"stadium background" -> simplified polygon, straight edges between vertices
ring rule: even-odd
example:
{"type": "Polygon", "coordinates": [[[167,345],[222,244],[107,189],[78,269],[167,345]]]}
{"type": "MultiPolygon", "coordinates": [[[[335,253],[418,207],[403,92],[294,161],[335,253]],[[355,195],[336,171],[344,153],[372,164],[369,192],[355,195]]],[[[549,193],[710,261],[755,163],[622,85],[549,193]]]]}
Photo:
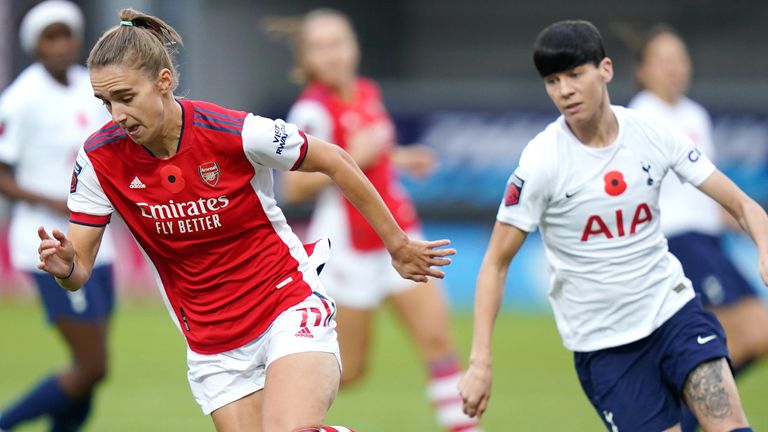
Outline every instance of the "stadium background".
{"type": "MultiPolygon", "coordinates": [[[[183,34],[181,95],[282,118],[300,90],[288,77],[292,57],[285,42],[269,38],[261,28],[265,19],[299,14],[317,6],[330,6],[348,13],[357,27],[363,54],[361,71],[381,82],[386,103],[397,123],[401,143],[427,143],[439,151],[440,167],[430,179],[405,179],[425,219],[427,236],[451,238],[460,252],[445,281],[462,347],[466,348],[471,330],[470,311],[474,278],[488,238],[503,185],[526,142],[556,116],[530,61],[530,47],[537,32],[549,22],[569,18],[591,19],[602,31],[616,67],[616,77],[610,88],[614,103],[624,104],[635,91],[630,54],[621,36],[628,29],[642,29],[663,20],[678,29],[688,43],[696,67],[691,95],[712,111],[720,167],[765,206],[768,202],[768,38],[768,3],[745,0],[724,3],[710,0],[608,2],[559,0],[518,4],[503,0],[471,2],[455,0],[328,1],[166,0],[79,0],[87,19],[86,47],[90,47],[103,30],[117,22],[116,10],[127,5],[160,15],[183,34]]],[[[532,237],[511,269],[504,309],[498,329],[495,394],[488,420],[490,430],[593,430],[600,424],[578,389],[568,353],[561,347],[546,305],[546,266],[540,241],[532,237]]],[[[121,298],[115,325],[112,352],[115,366],[91,430],[204,430],[210,425],[197,411],[183,379],[183,342],[169,323],[141,257],[132,252],[130,237],[123,232],[120,237],[125,249],[118,267],[121,298]]],[[[342,394],[331,416],[363,430],[435,430],[419,386],[406,385],[421,379],[413,354],[386,315],[376,348],[378,353],[368,384],[342,394]]],[[[41,313],[23,276],[11,271],[4,253],[0,257],[0,405],[64,355],[54,336],[44,326],[41,313]]],[[[0,89],[31,61],[17,46],[18,21],[34,1],[0,0],[0,89]]],[[[749,413],[756,426],[768,427],[768,369],[763,365],[741,380],[749,413]]],[[[758,287],[754,249],[742,234],[729,234],[725,240],[729,251],[758,287]]],[[[286,209],[299,226],[309,208],[286,209]]]]}

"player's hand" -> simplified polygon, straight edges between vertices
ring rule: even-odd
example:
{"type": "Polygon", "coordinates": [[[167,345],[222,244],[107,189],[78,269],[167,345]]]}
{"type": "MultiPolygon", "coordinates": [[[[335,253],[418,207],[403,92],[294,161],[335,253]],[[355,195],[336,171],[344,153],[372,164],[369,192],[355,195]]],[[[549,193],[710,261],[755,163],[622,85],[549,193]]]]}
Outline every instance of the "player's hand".
{"type": "Polygon", "coordinates": [[[460,395],[463,402],[463,412],[470,417],[481,417],[487,408],[491,393],[491,389],[492,373],[491,366],[470,365],[466,372],[460,381],[458,386],[460,395]]]}
{"type": "Polygon", "coordinates": [[[445,239],[434,241],[430,241],[414,240],[409,238],[404,244],[390,251],[393,266],[403,278],[419,282],[427,282],[429,276],[442,279],[445,275],[443,271],[433,268],[449,265],[452,259],[446,257],[453,256],[456,252],[454,248],[439,249],[450,244],[450,240],[445,239]]]}
{"type": "Polygon", "coordinates": [[[422,144],[412,144],[407,146],[400,146],[393,154],[393,161],[397,167],[405,171],[409,174],[418,178],[423,178],[432,174],[437,167],[438,161],[436,151],[432,148],[422,144]]]}
{"type": "Polygon", "coordinates": [[[38,235],[41,240],[38,250],[40,258],[40,262],[37,267],[41,270],[45,271],[56,277],[63,278],[67,277],[70,273],[75,257],[75,252],[73,243],[69,241],[64,233],[57,229],[52,230],[52,236],[48,234],[44,227],[38,227],[38,235]]]}
{"type": "Polygon", "coordinates": [[[383,153],[391,150],[394,145],[394,138],[391,125],[384,123],[376,123],[355,132],[348,137],[346,149],[361,169],[365,169],[373,163],[383,153]]]}

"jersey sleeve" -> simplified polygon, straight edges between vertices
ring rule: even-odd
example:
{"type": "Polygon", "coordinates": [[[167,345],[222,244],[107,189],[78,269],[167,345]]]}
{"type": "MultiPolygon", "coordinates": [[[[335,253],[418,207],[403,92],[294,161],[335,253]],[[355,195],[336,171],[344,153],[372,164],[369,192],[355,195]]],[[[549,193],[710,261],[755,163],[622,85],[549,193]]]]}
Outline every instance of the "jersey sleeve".
{"type": "Polygon", "coordinates": [[[695,144],[690,138],[681,132],[670,129],[668,133],[668,140],[671,159],[670,160],[670,167],[676,174],[682,182],[688,182],[694,186],[698,186],[706,180],[715,170],[715,166],[711,161],[695,144]]]}
{"type": "Polygon", "coordinates": [[[96,173],[82,147],[78,154],[73,171],[68,202],[68,206],[70,210],[70,222],[77,224],[98,227],[107,225],[110,221],[113,207],[103,190],[98,180],[96,173]]]}
{"type": "Polygon", "coordinates": [[[6,93],[0,99],[0,162],[9,165],[15,165],[20,157],[20,152],[23,140],[23,136],[24,126],[21,124],[23,116],[19,115],[17,107],[14,110],[14,105],[6,93]]]}
{"type": "Polygon", "coordinates": [[[523,152],[518,166],[508,180],[502,201],[497,214],[497,220],[516,227],[524,231],[531,232],[537,228],[549,198],[549,188],[550,182],[544,165],[545,157],[539,150],[535,142],[530,142],[523,152]]]}
{"type": "Polygon", "coordinates": [[[269,168],[273,168],[285,171],[298,169],[306,156],[308,144],[307,137],[297,126],[279,119],[275,120],[248,114],[243,125],[242,136],[245,154],[252,164],[269,168]]]}
{"type": "Polygon", "coordinates": [[[300,100],[293,106],[289,112],[286,120],[290,123],[294,124],[302,131],[327,142],[333,142],[333,122],[330,114],[325,107],[320,102],[312,100],[300,100]]]}

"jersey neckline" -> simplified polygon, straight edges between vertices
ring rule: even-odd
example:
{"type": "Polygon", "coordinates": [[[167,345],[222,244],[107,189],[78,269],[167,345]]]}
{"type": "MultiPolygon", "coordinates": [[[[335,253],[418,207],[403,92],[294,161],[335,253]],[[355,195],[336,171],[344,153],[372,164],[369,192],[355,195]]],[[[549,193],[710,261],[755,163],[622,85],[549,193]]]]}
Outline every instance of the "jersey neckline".
{"type": "Polygon", "coordinates": [[[190,117],[192,110],[187,107],[184,100],[178,99],[174,99],[180,106],[182,113],[182,123],[175,153],[167,159],[162,159],[153,154],[147,147],[142,144],[139,146],[144,150],[142,153],[154,161],[161,162],[168,162],[175,159],[187,150],[190,145],[190,141],[187,137],[187,124],[191,127],[192,121],[190,117]]]}
{"type": "Polygon", "coordinates": [[[581,149],[589,153],[597,155],[610,155],[621,145],[621,141],[623,137],[625,127],[623,107],[616,105],[609,105],[610,108],[616,117],[618,131],[615,139],[609,145],[602,147],[595,147],[584,144],[573,132],[567,124],[563,115],[560,116],[557,121],[560,127],[565,133],[568,138],[581,149]]]}

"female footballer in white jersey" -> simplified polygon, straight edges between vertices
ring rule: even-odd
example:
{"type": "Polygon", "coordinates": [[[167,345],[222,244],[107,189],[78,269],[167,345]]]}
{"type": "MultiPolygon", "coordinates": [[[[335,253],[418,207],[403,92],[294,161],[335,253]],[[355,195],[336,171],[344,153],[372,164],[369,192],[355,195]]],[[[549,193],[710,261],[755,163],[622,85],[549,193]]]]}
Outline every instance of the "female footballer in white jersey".
{"type": "MultiPolygon", "coordinates": [[[[317,198],[307,236],[310,240],[326,235],[331,239],[335,253],[320,277],[339,307],[338,324],[339,343],[345,367],[340,381],[344,386],[360,380],[368,366],[371,334],[376,311],[386,299],[415,341],[429,375],[428,396],[435,410],[436,419],[445,431],[479,432],[478,421],[463,414],[457,387],[462,371],[452,341],[446,301],[440,286],[433,281],[421,284],[403,280],[391,268],[385,246],[360,214],[327,177],[318,174],[288,172],[283,177],[283,190],[287,200],[300,201],[317,198]]],[[[419,237],[419,221],[414,206],[399,180],[396,167],[418,175],[427,173],[435,163],[433,153],[419,145],[397,146],[394,126],[384,106],[378,87],[372,80],[358,76],[359,48],[351,23],[341,12],[319,8],[306,14],[293,38],[298,76],[307,85],[288,115],[288,121],[323,139],[337,144],[348,151],[380,194],[401,228],[419,237]]]]}
{"type": "MultiPolygon", "coordinates": [[[[722,247],[720,237],[723,230],[722,213],[718,204],[689,184],[682,183],[675,175],[667,175],[663,181],[660,193],[661,228],[668,241],[670,252],[678,259],[705,307],[716,314],[726,333],[729,356],[736,376],[742,367],[768,355],[768,311],[755,290],[729,259],[722,247]]],[[[636,50],[636,76],[643,89],[629,102],[629,107],[646,113],[677,128],[688,136],[705,155],[714,160],[716,150],[712,140],[711,122],[706,109],[686,96],[692,73],[691,61],[685,43],[671,27],[661,25],[652,29],[641,38],[636,50]]],[[[694,430],[683,420],[683,431],[694,430]]]]}
{"type": "Polygon", "coordinates": [[[80,150],[75,165],[68,204],[71,211],[68,235],[54,229],[52,237],[40,227],[40,268],[56,276],[61,286],[74,292],[88,281],[106,224],[114,212],[120,213],[153,268],[170,315],[188,342],[188,376],[193,395],[219,431],[312,431],[344,429],[323,427],[325,415],[335,397],[341,373],[334,319],[335,305],[318,280],[318,268],[322,263],[323,242],[303,247],[289,227],[273,196],[272,169],[314,171],[328,175],[367,218],[388,249],[401,276],[421,282],[444,274],[433,267],[449,264],[453,249],[435,249],[448,243],[411,240],[398,226],[377,193],[348,154],[336,146],[307,135],[293,125],[200,101],[178,100],[172,95],[178,79],[172,56],[182,43],[177,31],[158,18],[125,8],[120,14],[120,25],[109,29],[92,48],[88,63],[93,91],[112,115],[112,120],[91,136],[80,150]]]}
{"type": "Polygon", "coordinates": [[[680,401],[689,405],[705,431],[750,431],[727,360],[725,336],[714,315],[704,310],[676,258],[668,252],[659,224],[658,194],[661,181],[668,170],[700,189],[727,209],[756,243],[759,251],[759,268],[764,282],[768,285],[768,218],[763,209],[716,169],[685,135],[640,113],[610,104],[607,86],[613,75],[612,61],[605,54],[601,35],[590,22],[563,20],[542,30],[534,45],[534,62],[549,96],[562,115],[528,144],[507,187],[476,286],[475,325],[469,368],[459,387],[467,414],[480,416],[487,408],[491,384],[491,335],[509,265],[529,232],[540,227],[551,271],[550,299],[559,331],[566,347],[573,351],[577,372],[584,391],[610,431],[680,431],[680,401]]]}
{"type": "Polygon", "coordinates": [[[80,292],[67,292],[61,289],[50,275],[37,269],[38,260],[34,253],[40,240],[34,232],[40,224],[64,230],[68,223],[66,201],[71,168],[79,148],[91,132],[107,120],[108,116],[93,97],[87,70],[75,62],[79,54],[84,24],[82,14],[76,5],[67,1],[51,0],[38,4],[25,15],[20,28],[20,39],[25,50],[38,60],[24,70],[0,97],[0,193],[14,201],[10,230],[10,246],[14,266],[28,273],[34,281],[43,303],[48,321],[55,326],[65,343],[71,356],[71,366],[49,376],[8,406],[0,406],[0,430],[12,430],[18,425],[41,416],[49,417],[52,431],[78,431],[88,419],[95,390],[107,372],[107,336],[109,320],[113,310],[114,288],[112,273],[113,246],[110,237],[106,236],[93,268],[93,276],[80,292]]]}

